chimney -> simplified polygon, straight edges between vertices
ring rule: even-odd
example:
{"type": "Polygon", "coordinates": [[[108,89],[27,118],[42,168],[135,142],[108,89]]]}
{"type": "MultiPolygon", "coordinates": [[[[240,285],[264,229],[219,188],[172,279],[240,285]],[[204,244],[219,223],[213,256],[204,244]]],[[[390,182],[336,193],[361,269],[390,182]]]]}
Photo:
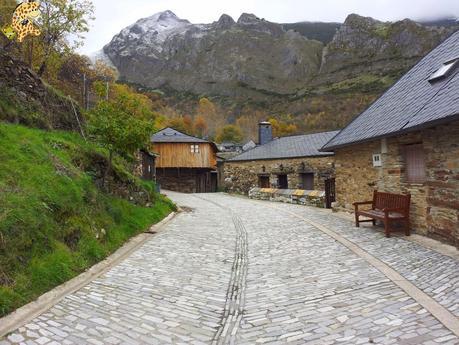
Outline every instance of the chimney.
{"type": "Polygon", "coordinates": [[[265,121],[259,123],[259,145],[264,145],[268,143],[273,140],[273,137],[272,126],[270,122],[265,121]]]}

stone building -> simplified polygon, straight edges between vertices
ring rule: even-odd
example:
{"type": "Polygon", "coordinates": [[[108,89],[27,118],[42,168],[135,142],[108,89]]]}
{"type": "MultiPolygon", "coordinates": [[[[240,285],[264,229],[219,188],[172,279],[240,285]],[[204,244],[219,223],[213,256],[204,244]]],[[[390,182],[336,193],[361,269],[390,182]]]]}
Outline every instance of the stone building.
{"type": "Polygon", "coordinates": [[[459,33],[458,31],[422,60],[379,99],[324,146],[322,150],[335,152],[337,207],[352,210],[352,202],[370,200],[373,190],[408,194],[412,194],[411,220],[412,228],[421,234],[446,241],[459,247],[459,33]]]}
{"type": "Polygon", "coordinates": [[[267,122],[262,122],[259,128],[259,140],[261,145],[224,162],[224,181],[226,190],[230,192],[247,194],[254,187],[266,188],[289,189],[318,190],[324,190],[324,180],[334,175],[333,163],[333,152],[319,152],[320,148],[338,132],[330,132],[284,137],[273,139],[271,124],[267,122]]]}
{"type": "Polygon", "coordinates": [[[170,128],[165,128],[152,136],[151,139],[150,151],[157,153],[156,162],[156,181],[160,184],[161,188],[186,193],[199,193],[216,192],[218,183],[217,172],[217,159],[216,154],[218,150],[215,144],[206,140],[190,136],[170,128]]]}

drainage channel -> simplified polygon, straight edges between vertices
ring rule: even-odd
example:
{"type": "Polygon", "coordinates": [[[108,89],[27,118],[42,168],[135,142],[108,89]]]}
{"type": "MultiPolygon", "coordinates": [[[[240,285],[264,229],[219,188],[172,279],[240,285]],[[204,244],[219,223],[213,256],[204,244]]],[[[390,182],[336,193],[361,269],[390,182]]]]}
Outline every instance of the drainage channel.
{"type": "Polygon", "coordinates": [[[244,313],[246,282],[248,270],[248,237],[247,232],[241,219],[232,211],[220,204],[202,197],[195,196],[195,197],[207,202],[211,203],[218,207],[230,212],[236,232],[235,254],[229,283],[227,291],[225,307],[221,322],[212,341],[212,345],[234,344],[236,339],[237,333],[244,313]]]}

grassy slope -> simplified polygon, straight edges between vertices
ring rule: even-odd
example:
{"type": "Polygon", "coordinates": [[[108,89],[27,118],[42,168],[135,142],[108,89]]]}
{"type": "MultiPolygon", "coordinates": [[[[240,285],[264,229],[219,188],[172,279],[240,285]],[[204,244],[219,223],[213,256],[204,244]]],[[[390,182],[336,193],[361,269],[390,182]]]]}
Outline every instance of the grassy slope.
{"type": "MultiPolygon", "coordinates": [[[[82,141],[80,137],[72,133],[56,132],[48,132],[12,125],[0,124],[0,317],[34,299],[43,293],[77,275],[118,248],[129,238],[141,232],[170,213],[174,206],[168,201],[156,194],[153,208],[136,206],[124,200],[110,196],[99,191],[95,186],[91,175],[81,170],[76,162],[80,161],[85,154],[101,150],[82,141]]],[[[144,183],[145,188],[152,190],[153,186],[144,183]]]]}

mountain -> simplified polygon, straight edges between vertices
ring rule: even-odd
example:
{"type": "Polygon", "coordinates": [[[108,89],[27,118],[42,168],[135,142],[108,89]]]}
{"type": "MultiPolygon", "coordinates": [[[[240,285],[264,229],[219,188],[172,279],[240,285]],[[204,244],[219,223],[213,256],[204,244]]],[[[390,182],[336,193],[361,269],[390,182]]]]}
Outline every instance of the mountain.
{"type": "Polygon", "coordinates": [[[304,88],[338,82],[363,74],[399,74],[407,69],[450,34],[454,29],[441,27],[425,26],[408,19],[393,23],[387,23],[353,14],[349,16],[343,24],[303,23],[294,30],[287,30],[295,27],[270,22],[250,14],[243,14],[236,23],[229,15],[222,15],[218,21],[210,24],[194,24],[179,18],[172,11],[165,11],[139,21],[123,30],[104,47],[104,53],[117,68],[122,79],[151,88],[171,89],[177,91],[246,99],[251,98],[265,99],[275,96],[294,95],[304,88]]]}
{"type": "Polygon", "coordinates": [[[190,91],[196,93],[207,93],[231,96],[240,96],[258,92],[267,93],[288,94],[303,86],[305,82],[318,73],[320,67],[323,44],[317,41],[308,40],[298,33],[291,31],[286,32],[281,25],[265,21],[250,14],[243,14],[237,22],[227,15],[222,15],[218,21],[211,24],[195,25],[179,18],[169,11],[141,20],[120,32],[103,50],[117,68],[124,79],[153,88],[167,87],[180,91],[190,91]]]}
{"type": "Polygon", "coordinates": [[[345,22],[337,32],[333,39],[324,50],[321,72],[323,79],[332,81],[341,80],[364,73],[385,75],[407,70],[453,32],[454,28],[426,26],[408,19],[392,23],[378,21],[372,18],[352,14],[348,16],[345,22]]]}

